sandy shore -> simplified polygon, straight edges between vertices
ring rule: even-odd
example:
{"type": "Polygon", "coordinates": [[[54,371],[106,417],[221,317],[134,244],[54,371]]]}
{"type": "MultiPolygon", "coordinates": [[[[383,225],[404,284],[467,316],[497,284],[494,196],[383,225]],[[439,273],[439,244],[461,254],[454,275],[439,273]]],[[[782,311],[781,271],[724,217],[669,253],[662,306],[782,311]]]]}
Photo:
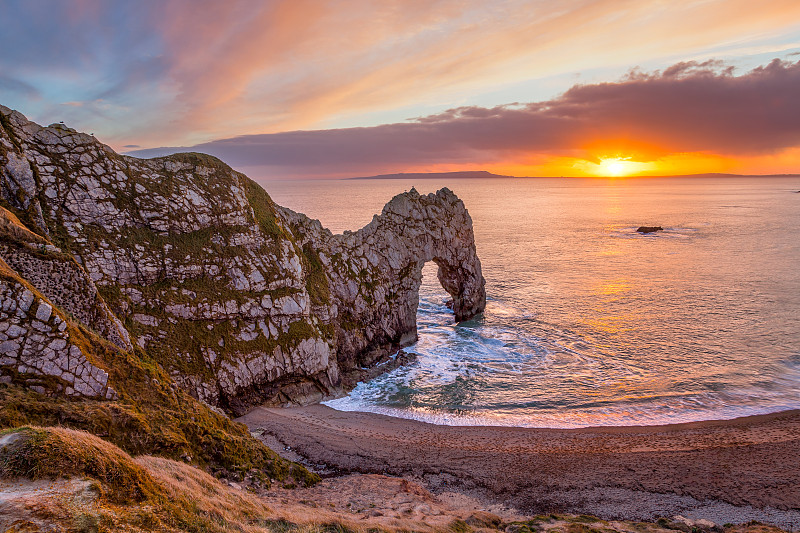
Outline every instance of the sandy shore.
{"type": "Polygon", "coordinates": [[[342,412],[320,405],[297,408],[258,408],[239,419],[254,431],[261,430],[273,444],[277,441],[311,464],[324,464],[340,473],[383,473],[418,480],[435,493],[461,491],[529,513],[559,511],[595,514],[604,518],[649,519],[678,514],[711,520],[719,524],[758,520],[793,529],[800,527],[800,410],[729,420],[658,426],[598,428],[567,430],[491,427],[441,426],[369,413],[342,412]]]}

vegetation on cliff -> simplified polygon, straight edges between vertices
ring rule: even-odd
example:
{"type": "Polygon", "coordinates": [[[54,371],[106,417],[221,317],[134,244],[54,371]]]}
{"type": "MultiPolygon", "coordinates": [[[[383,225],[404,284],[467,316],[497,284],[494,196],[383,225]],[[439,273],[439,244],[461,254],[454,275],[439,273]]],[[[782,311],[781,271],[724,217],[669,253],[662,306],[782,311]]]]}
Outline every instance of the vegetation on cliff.
{"type": "MultiPolygon", "coordinates": [[[[153,454],[190,462],[234,479],[250,478],[265,486],[275,479],[305,486],[319,479],[302,467],[283,460],[248,433],[246,428],[192,396],[178,377],[211,375],[200,350],[213,345],[223,357],[226,351],[217,345],[227,340],[227,349],[245,351],[254,348],[234,338],[227,322],[213,316],[204,321],[178,321],[164,314],[164,306],[187,303],[187,292],[216,301],[244,300],[243,291],[230,290],[228,278],[190,276],[170,282],[165,263],[193,260],[210,252],[216,262],[246,254],[241,245],[229,242],[247,228],[248,219],[235,216],[222,200],[244,178],[215,158],[201,154],[181,154],[144,163],[118,155],[92,138],[58,124],[45,129],[26,121],[21,115],[4,108],[0,110],[0,284],[4,299],[0,306],[0,429],[23,425],[60,426],[91,431],[131,454],[153,454]],[[170,326],[169,335],[143,343],[136,336],[152,332],[132,318],[137,310],[125,283],[104,283],[86,260],[98,252],[112,271],[125,264],[117,254],[129,249],[144,258],[132,271],[139,277],[140,308],[150,307],[170,326]],[[210,225],[189,228],[164,198],[186,194],[205,207],[210,225]],[[187,168],[200,192],[186,191],[187,168]],[[129,224],[120,219],[121,213],[141,213],[129,224]],[[75,385],[91,378],[98,391],[75,385]],[[162,209],[165,220],[152,221],[152,214],[162,209]],[[162,231],[160,224],[182,230],[162,231]],[[146,278],[150,267],[155,277],[146,278]]],[[[264,191],[262,222],[277,225],[273,204],[264,191]]],[[[264,293],[278,300],[287,291],[283,288],[264,293]]],[[[283,334],[298,343],[296,328],[283,334]]],[[[282,342],[275,337],[269,349],[282,342]]]]}
{"type": "Polygon", "coordinates": [[[47,480],[53,497],[49,498],[46,491],[38,498],[27,498],[18,507],[12,504],[3,509],[6,520],[14,519],[13,530],[36,531],[40,525],[65,527],[70,531],[174,531],[201,532],[262,531],[275,518],[265,504],[253,495],[224,486],[208,475],[187,465],[166,459],[145,456],[133,457],[112,444],[88,433],[60,428],[23,427],[0,433],[0,479],[15,481],[18,486],[25,487],[25,481],[47,480]]]}
{"type": "Polygon", "coordinates": [[[131,454],[149,454],[185,461],[204,467],[214,473],[237,479],[250,478],[266,486],[273,480],[297,483],[301,485],[313,484],[319,478],[299,465],[283,460],[247,432],[246,427],[212,411],[181,391],[161,384],[156,376],[165,377],[163,373],[116,349],[116,357],[110,359],[120,372],[130,371],[131,380],[119,380],[121,400],[113,402],[42,395],[16,383],[0,385],[0,428],[12,428],[26,425],[59,426],[84,430],[101,437],[131,454]]]}

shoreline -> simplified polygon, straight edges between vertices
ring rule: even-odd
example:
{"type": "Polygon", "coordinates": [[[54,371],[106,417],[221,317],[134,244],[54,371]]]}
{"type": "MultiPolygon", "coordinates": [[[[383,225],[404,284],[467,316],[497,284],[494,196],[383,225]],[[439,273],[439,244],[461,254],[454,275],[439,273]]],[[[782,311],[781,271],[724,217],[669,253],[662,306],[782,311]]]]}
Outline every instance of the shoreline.
{"type": "Polygon", "coordinates": [[[444,426],[372,413],[339,411],[321,404],[295,408],[257,408],[236,420],[280,445],[310,463],[332,469],[337,474],[383,474],[415,480],[435,494],[454,491],[475,496],[488,504],[503,504],[529,514],[552,512],[587,513],[610,519],[649,520],[680,514],[693,518],[704,518],[719,524],[759,521],[795,529],[800,527],[800,409],[730,419],[651,426],[606,426],[566,429],[522,428],[503,426],[444,426]]]}
{"type": "MultiPolygon", "coordinates": [[[[326,404],[343,398],[339,397],[331,400],[324,400],[318,403],[337,412],[374,414],[394,418],[419,422],[436,426],[457,427],[511,428],[524,429],[535,429],[552,431],[559,430],[571,430],[615,428],[638,428],[684,426],[694,424],[702,424],[759,418],[777,415],[795,413],[800,414],[800,408],[784,409],[762,413],[736,415],[729,418],[713,418],[698,420],[656,423],[592,425],[571,427],[539,426],[532,426],[508,424],[485,424],[481,423],[469,424],[458,423],[459,418],[448,418],[456,423],[438,423],[431,418],[424,415],[417,417],[409,417],[394,415],[391,408],[383,412],[379,410],[339,409],[326,404]]],[[[473,417],[474,418],[465,417],[464,420],[490,420],[489,418],[473,417]]],[[[258,407],[268,407],[291,408],[293,406],[273,406],[266,404],[258,407]]]]}

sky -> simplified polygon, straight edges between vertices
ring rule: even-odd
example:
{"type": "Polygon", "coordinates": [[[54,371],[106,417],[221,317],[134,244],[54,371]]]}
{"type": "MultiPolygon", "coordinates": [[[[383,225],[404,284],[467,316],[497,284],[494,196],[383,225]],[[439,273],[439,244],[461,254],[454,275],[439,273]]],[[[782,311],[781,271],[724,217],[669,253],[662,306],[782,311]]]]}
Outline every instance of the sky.
{"type": "Polygon", "coordinates": [[[223,1],[185,0],[0,0],[0,102],[42,124],[61,121],[94,135],[117,151],[147,157],[188,150],[213,154],[256,179],[339,178],[401,172],[480,170],[519,176],[663,175],[720,172],[751,174],[800,173],[800,3],[796,0],[509,0],[481,1],[459,0],[321,0],[223,1]]]}

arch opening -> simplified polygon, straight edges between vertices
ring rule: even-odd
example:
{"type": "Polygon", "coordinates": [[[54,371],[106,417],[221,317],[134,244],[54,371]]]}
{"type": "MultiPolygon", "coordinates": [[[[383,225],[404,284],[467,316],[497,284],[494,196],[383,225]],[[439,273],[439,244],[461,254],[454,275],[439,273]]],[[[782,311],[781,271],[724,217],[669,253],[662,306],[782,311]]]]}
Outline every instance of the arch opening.
{"type": "Polygon", "coordinates": [[[451,322],[455,320],[455,316],[453,310],[453,295],[445,288],[440,279],[441,267],[434,259],[425,263],[421,270],[421,281],[419,289],[419,301],[417,311],[418,316],[421,308],[433,306],[440,308],[444,307],[448,310],[451,317],[451,322]]]}

